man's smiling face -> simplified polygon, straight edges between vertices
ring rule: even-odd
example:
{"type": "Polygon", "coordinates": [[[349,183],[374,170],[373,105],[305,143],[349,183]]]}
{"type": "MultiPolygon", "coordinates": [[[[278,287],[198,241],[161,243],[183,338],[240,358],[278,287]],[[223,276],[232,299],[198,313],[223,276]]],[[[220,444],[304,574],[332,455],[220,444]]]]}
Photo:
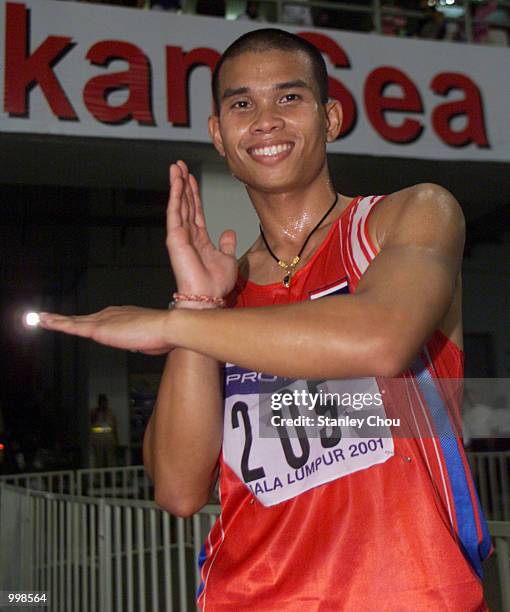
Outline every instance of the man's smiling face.
{"type": "Polygon", "coordinates": [[[336,138],[336,126],[332,125],[330,108],[337,103],[333,102],[323,105],[320,100],[318,85],[313,76],[310,59],[304,52],[291,52],[274,49],[260,52],[247,52],[228,59],[222,67],[219,80],[219,114],[210,118],[209,128],[215,146],[220,153],[225,156],[231,171],[237,178],[255,190],[275,193],[289,191],[308,185],[318,177],[326,162],[326,141],[336,138]]]}

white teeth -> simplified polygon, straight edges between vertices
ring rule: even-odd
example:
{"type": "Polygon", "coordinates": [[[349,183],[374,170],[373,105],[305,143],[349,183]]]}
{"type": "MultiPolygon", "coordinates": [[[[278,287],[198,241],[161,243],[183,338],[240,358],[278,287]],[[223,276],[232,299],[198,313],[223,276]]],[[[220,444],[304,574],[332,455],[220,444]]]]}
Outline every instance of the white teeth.
{"type": "Polygon", "coordinates": [[[290,149],[292,145],[286,144],[281,145],[275,145],[268,147],[257,148],[252,151],[253,155],[264,156],[274,156],[290,149]]]}

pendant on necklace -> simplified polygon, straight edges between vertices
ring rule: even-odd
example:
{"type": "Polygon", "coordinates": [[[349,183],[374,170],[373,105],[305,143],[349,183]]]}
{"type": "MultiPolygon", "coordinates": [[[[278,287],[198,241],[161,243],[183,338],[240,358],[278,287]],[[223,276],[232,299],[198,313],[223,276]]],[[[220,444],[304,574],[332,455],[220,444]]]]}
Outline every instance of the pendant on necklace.
{"type": "Polygon", "coordinates": [[[282,283],[284,287],[289,288],[291,283],[291,276],[300,260],[300,256],[295,256],[292,261],[288,263],[282,260],[278,260],[278,265],[286,271],[286,274],[283,279],[282,283]]]}

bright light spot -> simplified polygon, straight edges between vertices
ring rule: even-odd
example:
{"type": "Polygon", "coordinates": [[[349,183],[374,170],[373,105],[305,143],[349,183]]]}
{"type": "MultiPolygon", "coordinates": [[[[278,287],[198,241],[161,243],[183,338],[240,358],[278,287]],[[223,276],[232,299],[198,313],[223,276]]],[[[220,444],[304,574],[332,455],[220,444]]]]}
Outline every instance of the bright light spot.
{"type": "Polygon", "coordinates": [[[26,325],[30,327],[35,327],[39,324],[40,320],[39,314],[36,312],[29,312],[25,314],[24,319],[26,325]]]}

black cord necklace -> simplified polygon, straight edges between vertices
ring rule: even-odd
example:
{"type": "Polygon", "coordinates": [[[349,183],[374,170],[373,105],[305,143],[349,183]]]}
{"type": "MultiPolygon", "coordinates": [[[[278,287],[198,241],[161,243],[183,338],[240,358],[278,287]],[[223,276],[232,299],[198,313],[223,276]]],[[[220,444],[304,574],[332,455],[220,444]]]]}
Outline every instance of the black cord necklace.
{"type": "Polygon", "coordinates": [[[302,254],[309,240],[313,234],[320,226],[336,205],[338,201],[338,193],[337,193],[334,201],[319,221],[309,233],[304,242],[299,252],[290,262],[286,262],[278,258],[271,249],[266,239],[261,225],[259,225],[261,235],[265,245],[269,253],[279,266],[284,269],[286,273],[283,279],[283,284],[286,288],[290,287],[291,277],[295,270],[295,269],[299,262],[302,254]]]}

